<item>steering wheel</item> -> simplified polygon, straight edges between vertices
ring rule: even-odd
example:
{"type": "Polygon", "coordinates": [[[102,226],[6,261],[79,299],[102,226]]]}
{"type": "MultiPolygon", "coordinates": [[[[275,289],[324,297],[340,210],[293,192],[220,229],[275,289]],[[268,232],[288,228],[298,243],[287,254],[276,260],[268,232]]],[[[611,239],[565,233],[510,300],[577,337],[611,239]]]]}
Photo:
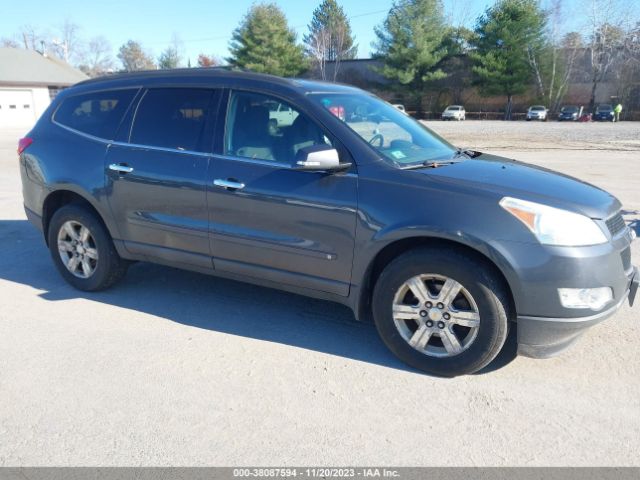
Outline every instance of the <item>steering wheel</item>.
{"type": "Polygon", "coordinates": [[[373,146],[377,140],[379,144],[378,147],[379,148],[383,147],[384,143],[384,138],[382,134],[378,133],[371,138],[368,142],[368,143],[373,146]]]}

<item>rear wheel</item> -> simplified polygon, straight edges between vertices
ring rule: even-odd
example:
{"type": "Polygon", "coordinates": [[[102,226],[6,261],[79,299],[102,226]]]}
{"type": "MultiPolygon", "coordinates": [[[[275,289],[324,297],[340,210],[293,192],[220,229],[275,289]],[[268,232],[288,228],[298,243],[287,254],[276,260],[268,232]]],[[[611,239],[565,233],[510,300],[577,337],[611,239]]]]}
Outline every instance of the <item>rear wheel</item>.
{"type": "Polygon", "coordinates": [[[71,204],[62,207],[54,213],[49,224],[48,241],[50,252],[55,265],[66,281],[76,288],[85,291],[95,291],[105,289],[117,282],[125,275],[129,262],[121,258],[116,251],[108,231],[94,213],[81,205],[71,204]]]}
{"type": "Polygon", "coordinates": [[[506,339],[508,322],[509,304],[502,282],[483,262],[452,249],[417,249],[400,256],[389,264],[381,274],[375,286],[373,304],[374,320],[382,339],[395,355],[408,364],[427,373],[448,377],[476,372],[492,361],[500,351],[506,339]]]}

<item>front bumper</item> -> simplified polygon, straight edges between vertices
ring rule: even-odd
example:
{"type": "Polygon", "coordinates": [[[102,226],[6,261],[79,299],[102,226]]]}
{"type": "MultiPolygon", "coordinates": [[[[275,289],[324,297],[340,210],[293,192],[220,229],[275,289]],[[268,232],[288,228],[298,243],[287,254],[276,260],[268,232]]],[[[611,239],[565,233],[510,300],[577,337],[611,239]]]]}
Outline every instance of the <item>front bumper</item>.
{"type": "Polygon", "coordinates": [[[574,318],[559,318],[524,316],[518,316],[517,320],[518,324],[518,354],[534,358],[548,358],[560,353],[571,345],[590,327],[605,320],[617,312],[627,300],[633,306],[640,281],[640,270],[635,266],[630,274],[627,291],[617,303],[606,310],[590,316],[574,318]]]}

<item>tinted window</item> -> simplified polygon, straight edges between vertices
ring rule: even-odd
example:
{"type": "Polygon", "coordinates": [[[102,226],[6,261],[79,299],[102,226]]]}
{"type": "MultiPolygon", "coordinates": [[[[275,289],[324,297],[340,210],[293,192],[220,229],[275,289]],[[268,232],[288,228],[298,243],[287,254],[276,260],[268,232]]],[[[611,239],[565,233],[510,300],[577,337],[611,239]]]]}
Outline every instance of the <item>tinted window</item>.
{"type": "Polygon", "coordinates": [[[88,134],[107,139],[113,139],[121,120],[133,98],[137,90],[114,90],[112,91],[103,91],[69,97],[64,100],[56,112],[54,118],[58,123],[88,134]]]}
{"type": "Polygon", "coordinates": [[[231,97],[227,119],[225,139],[225,154],[235,156],[288,163],[292,163],[301,148],[314,145],[331,145],[330,141],[318,126],[304,114],[284,102],[265,95],[245,92],[234,92],[231,97]]]}
{"type": "Polygon", "coordinates": [[[211,152],[211,138],[209,134],[205,134],[205,128],[210,118],[214,91],[207,89],[165,88],[148,90],[138,106],[130,138],[131,143],[184,150],[211,152]]]}

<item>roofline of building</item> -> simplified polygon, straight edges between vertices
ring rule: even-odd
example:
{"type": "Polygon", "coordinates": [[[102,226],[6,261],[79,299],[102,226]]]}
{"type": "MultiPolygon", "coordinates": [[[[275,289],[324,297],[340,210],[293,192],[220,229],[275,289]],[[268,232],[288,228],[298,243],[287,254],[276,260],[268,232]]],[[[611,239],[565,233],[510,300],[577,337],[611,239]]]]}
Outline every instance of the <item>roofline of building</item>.
{"type": "Polygon", "coordinates": [[[0,87],[6,87],[29,88],[47,88],[52,87],[56,88],[61,87],[69,87],[76,84],[78,82],[72,83],[66,82],[58,83],[46,82],[48,83],[40,82],[29,82],[9,81],[11,82],[4,81],[0,81],[0,87]]]}

